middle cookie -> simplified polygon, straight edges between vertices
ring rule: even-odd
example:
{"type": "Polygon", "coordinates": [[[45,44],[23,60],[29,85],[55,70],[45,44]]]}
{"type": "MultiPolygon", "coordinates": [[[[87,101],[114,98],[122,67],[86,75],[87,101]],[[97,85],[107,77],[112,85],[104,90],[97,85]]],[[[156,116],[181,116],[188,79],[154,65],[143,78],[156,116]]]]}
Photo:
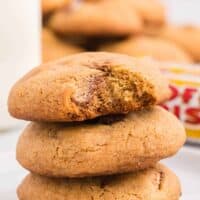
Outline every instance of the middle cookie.
{"type": "Polygon", "coordinates": [[[80,177],[102,175],[129,172],[147,168],[154,165],[159,160],[172,155],[182,146],[185,140],[185,132],[182,125],[175,116],[160,107],[155,107],[149,110],[136,112],[126,115],[114,116],[99,118],[94,120],[78,123],[31,123],[20,137],[17,147],[17,160],[26,168],[32,172],[42,175],[57,177],[80,177]]]}

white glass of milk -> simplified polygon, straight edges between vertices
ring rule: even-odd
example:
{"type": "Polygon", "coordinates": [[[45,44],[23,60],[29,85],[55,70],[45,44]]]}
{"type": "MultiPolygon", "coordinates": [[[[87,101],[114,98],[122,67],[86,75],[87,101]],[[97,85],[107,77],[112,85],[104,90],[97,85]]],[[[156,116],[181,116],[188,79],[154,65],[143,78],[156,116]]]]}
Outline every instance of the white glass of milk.
{"type": "Polygon", "coordinates": [[[9,91],[13,84],[24,74],[32,68],[40,63],[40,26],[41,22],[40,11],[40,0],[0,0],[0,131],[11,128],[17,125],[19,121],[14,119],[10,117],[7,111],[7,99],[9,91]]]}

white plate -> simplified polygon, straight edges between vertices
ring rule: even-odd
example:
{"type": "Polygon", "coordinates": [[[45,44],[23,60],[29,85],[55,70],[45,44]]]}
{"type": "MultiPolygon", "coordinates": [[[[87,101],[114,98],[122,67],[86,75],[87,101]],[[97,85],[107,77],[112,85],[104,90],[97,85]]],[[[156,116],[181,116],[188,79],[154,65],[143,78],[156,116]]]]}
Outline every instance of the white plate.
{"type": "MultiPolygon", "coordinates": [[[[181,179],[183,196],[182,196],[181,200],[200,200],[200,149],[196,149],[188,147],[184,147],[175,157],[167,159],[162,162],[172,169],[179,177],[181,179]]],[[[15,160],[15,153],[0,153],[0,200],[13,200],[17,199],[16,194],[16,188],[27,172],[21,168],[15,160]]]]}
{"type": "Polygon", "coordinates": [[[161,162],[165,164],[176,173],[179,178],[180,178],[182,187],[182,196],[181,200],[200,200],[200,148],[196,148],[188,147],[189,146],[182,148],[180,152],[175,156],[171,158],[169,158],[161,162]]]}

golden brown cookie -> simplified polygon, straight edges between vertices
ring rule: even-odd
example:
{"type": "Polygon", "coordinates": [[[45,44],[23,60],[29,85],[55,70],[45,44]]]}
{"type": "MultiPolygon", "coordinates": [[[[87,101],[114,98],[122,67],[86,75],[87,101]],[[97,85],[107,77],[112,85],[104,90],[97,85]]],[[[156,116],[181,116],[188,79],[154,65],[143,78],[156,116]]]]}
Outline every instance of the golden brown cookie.
{"type": "Polygon", "coordinates": [[[133,5],[136,9],[137,11],[144,21],[145,22],[148,24],[160,25],[164,23],[165,21],[165,11],[164,7],[159,0],[128,0],[131,1],[133,5]]]}
{"type": "Polygon", "coordinates": [[[58,59],[67,55],[77,53],[83,51],[82,49],[76,46],[66,42],[67,41],[62,40],[55,36],[51,30],[44,28],[43,27],[42,34],[42,58],[43,62],[46,62],[58,59]]]}
{"type": "Polygon", "coordinates": [[[190,55],[186,53],[183,49],[172,42],[165,39],[147,36],[136,36],[138,37],[133,37],[117,43],[106,45],[100,50],[106,51],[126,54],[132,56],[138,57],[149,56],[153,57],[155,59],[162,61],[173,61],[183,63],[191,63],[192,61],[190,55]]]}
{"type": "Polygon", "coordinates": [[[27,169],[35,173],[43,175],[59,177],[81,177],[121,173],[134,171],[144,169],[154,165],[159,160],[170,156],[176,153],[185,141],[185,131],[183,126],[174,115],[160,107],[155,107],[149,110],[134,112],[127,115],[115,116],[108,116],[90,121],[78,123],[56,123],[31,123],[24,131],[19,140],[17,147],[17,160],[27,169]]]}
{"type": "Polygon", "coordinates": [[[161,30],[159,34],[163,37],[173,42],[181,47],[187,51],[196,62],[199,62],[200,60],[200,27],[190,26],[166,26],[161,30]]]}
{"type": "Polygon", "coordinates": [[[34,69],[17,82],[12,89],[9,96],[8,103],[9,111],[14,117],[27,120],[36,121],[81,121],[103,115],[119,113],[126,113],[135,110],[146,108],[161,102],[169,97],[170,93],[167,81],[156,66],[157,64],[152,61],[143,59],[135,59],[125,55],[101,52],[83,53],[72,55],[58,61],[42,65],[34,69]]]}
{"type": "Polygon", "coordinates": [[[111,176],[80,179],[56,179],[43,177],[33,174],[29,174],[23,181],[19,187],[17,192],[18,194],[19,200],[62,200],[121,200],[178,200],[181,194],[181,190],[180,183],[176,175],[170,170],[161,164],[157,164],[154,168],[149,169],[135,173],[126,174],[111,176]]]}
{"type": "Polygon", "coordinates": [[[49,13],[59,8],[64,6],[69,5],[69,3],[73,0],[42,0],[41,2],[42,12],[44,15],[49,13]]]}
{"type": "Polygon", "coordinates": [[[142,28],[142,21],[135,9],[129,2],[124,3],[124,0],[100,0],[102,1],[88,2],[83,2],[71,7],[71,9],[60,9],[50,18],[49,22],[49,26],[55,31],[61,34],[70,35],[81,35],[90,36],[109,35],[118,36],[123,35],[127,35],[140,32],[142,28]]]}

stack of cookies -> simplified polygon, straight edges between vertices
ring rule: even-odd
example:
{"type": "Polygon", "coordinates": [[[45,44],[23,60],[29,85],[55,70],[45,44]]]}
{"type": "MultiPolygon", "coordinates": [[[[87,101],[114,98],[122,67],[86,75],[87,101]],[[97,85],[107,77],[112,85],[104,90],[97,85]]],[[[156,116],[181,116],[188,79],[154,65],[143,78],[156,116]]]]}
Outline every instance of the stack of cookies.
{"type": "Polygon", "coordinates": [[[155,65],[153,61],[142,59],[137,59],[124,55],[98,52],[100,53],[84,53],[72,55],[51,63],[42,65],[34,69],[18,81],[12,89],[8,100],[9,112],[16,118],[34,121],[27,126],[20,137],[17,146],[17,159],[21,165],[31,172],[24,180],[18,188],[18,196],[20,200],[153,200],[178,200],[180,195],[180,185],[176,175],[164,166],[156,162],[162,159],[174,155],[185,142],[185,132],[181,123],[169,112],[156,105],[162,102],[169,97],[168,83],[155,65]]]}

